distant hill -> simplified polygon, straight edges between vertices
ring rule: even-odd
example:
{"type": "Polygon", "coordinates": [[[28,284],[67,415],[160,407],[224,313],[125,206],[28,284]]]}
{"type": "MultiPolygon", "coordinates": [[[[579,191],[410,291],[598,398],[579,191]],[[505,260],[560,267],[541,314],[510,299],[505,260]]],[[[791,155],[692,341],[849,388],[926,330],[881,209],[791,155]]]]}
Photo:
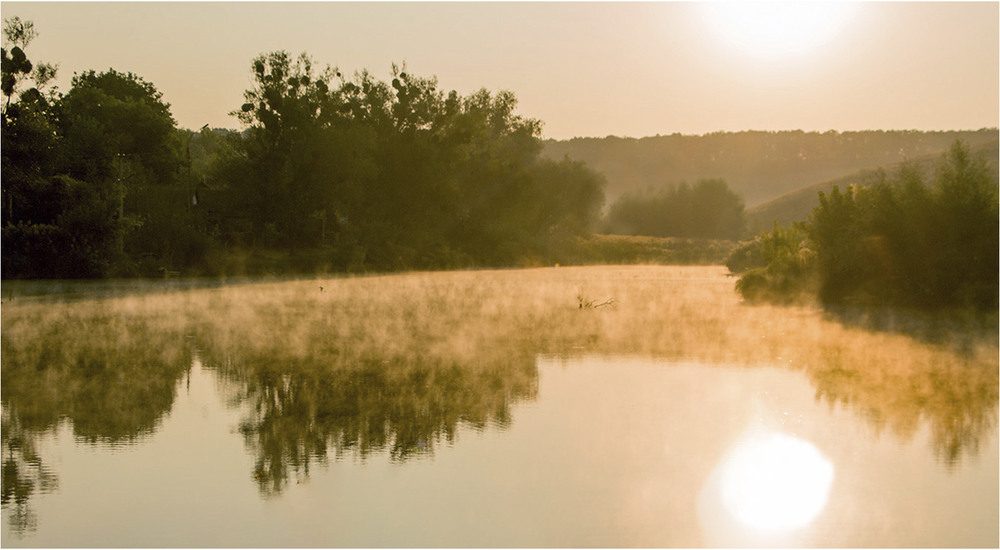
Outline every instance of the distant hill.
{"type": "MultiPolygon", "coordinates": [[[[782,225],[797,221],[805,221],[814,208],[819,205],[818,192],[830,192],[835,185],[843,189],[852,184],[864,185],[870,182],[871,178],[880,167],[890,174],[897,171],[901,163],[894,163],[887,165],[870,167],[836,178],[805,186],[760,204],[747,210],[749,228],[755,232],[772,226],[775,221],[782,225]]],[[[978,155],[984,155],[990,162],[994,169],[998,170],[998,157],[1000,157],[1000,140],[995,139],[971,147],[971,153],[978,155]]],[[[935,153],[908,160],[923,171],[927,177],[932,176],[937,165],[941,158],[942,153],[935,153]]]]}
{"type": "Polygon", "coordinates": [[[562,141],[545,140],[543,155],[557,160],[565,157],[586,162],[591,167],[605,174],[608,181],[606,192],[609,204],[627,191],[638,192],[682,182],[693,183],[702,178],[723,178],[734,191],[742,194],[749,208],[809,185],[867,169],[943,152],[958,138],[975,147],[998,140],[998,130],[993,128],[971,131],[912,131],[810,132],[796,131],[766,132],[762,131],[726,132],[695,136],[677,134],[642,138],[576,138],[562,141]]]}

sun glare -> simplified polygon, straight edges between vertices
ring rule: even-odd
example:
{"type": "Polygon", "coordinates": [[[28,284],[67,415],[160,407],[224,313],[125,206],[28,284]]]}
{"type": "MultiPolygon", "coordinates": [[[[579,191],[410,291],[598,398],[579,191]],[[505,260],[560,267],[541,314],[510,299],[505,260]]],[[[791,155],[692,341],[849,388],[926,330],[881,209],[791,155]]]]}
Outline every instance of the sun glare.
{"type": "Polygon", "coordinates": [[[742,53],[765,61],[791,58],[807,54],[833,39],[849,20],[854,10],[854,5],[847,2],[753,2],[702,2],[703,14],[722,40],[742,53]]]}
{"type": "Polygon", "coordinates": [[[788,531],[809,524],[825,507],[834,474],[833,464],[812,444],[799,438],[777,433],[758,435],[738,447],[722,465],[721,486],[723,506],[735,519],[745,526],[763,531],[788,531]]]}

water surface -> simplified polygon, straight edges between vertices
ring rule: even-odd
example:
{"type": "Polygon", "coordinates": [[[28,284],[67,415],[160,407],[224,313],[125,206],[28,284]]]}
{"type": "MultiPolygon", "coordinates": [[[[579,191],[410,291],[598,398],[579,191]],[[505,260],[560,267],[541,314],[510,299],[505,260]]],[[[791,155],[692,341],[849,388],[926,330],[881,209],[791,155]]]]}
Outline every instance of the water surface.
{"type": "MultiPolygon", "coordinates": [[[[4,389],[3,546],[255,547],[710,546],[998,546],[998,466],[997,403],[990,388],[968,390],[987,398],[958,400],[949,411],[931,407],[903,423],[887,399],[882,409],[864,398],[873,390],[783,367],[715,365],[601,355],[516,357],[503,368],[467,372],[440,365],[421,365],[390,376],[376,366],[351,372],[274,375],[194,352],[179,370],[164,369],[158,379],[138,381],[108,404],[82,380],[60,379],[75,404],[68,413],[46,415],[44,389],[16,382],[4,389]]],[[[960,373],[940,373],[942,386],[952,383],[960,373]]]]}

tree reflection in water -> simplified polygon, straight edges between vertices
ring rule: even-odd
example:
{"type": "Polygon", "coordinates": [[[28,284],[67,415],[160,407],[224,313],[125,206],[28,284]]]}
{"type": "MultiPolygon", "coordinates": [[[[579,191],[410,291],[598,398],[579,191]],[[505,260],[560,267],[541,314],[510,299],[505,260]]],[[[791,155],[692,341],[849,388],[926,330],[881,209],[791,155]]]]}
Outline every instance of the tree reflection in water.
{"type": "Polygon", "coordinates": [[[922,426],[929,427],[935,452],[951,466],[977,454],[982,440],[996,432],[998,376],[995,328],[992,341],[964,338],[958,349],[915,335],[872,330],[828,319],[817,309],[742,305],[724,276],[708,268],[668,268],[649,266],[408,275],[323,280],[326,292],[318,292],[312,281],[239,286],[169,294],[56,303],[6,303],[2,323],[3,485],[4,507],[21,506],[10,516],[27,530],[33,520],[27,506],[32,494],[54,488],[55,474],[46,468],[33,441],[66,420],[81,443],[105,445],[132,444],[153,433],[174,402],[177,385],[191,364],[192,348],[225,381],[232,399],[248,409],[239,429],[256,460],[254,473],[262,494],[278,494],[294,475],[308,475],[310,466],[344,455],[364,458],[382,451],[398,462],[433,453],[436,446],[454,440],[462,425],[504,427],[511,422],[511,405],[538,395],[534,354],[579,351],[594,355],[637,354],[669,361],[697,361],[707,364],[791,365],[804,370],[814,383],[818,400],[840,404],[870,419],[875,427],[909,439],[922,426]],[[592,295],[615,297],[617,309],[580,309],[575,298],[585,284],[592,295]],[[674,273],[706,276],[692,279],[668,276],[674,273]]]}
{"type": "Polygon", "coordinates": [[[177,383],[190,366],[190,356],[175,334],[161,332],[141,320],[131,320],[114,317],[65,317],[56,322],[33,324],[29,320],[4,325],[2,337],[2,396],[4,405],[26,431],[40,431],[52,428],[62,419],[71,420],[75,437],[85,442],[109,445],[129,443],[153,433],[161,418],[172,407],[177,383]]]}
{"type": "Polygon", "coordinates": [[[308,476],[311,464],[326,463],[331,454],[338,459],[350,453],[364,460],[373,453],[387,450],[391,460],[401,462],[414,457],[433,454],[436,443],[455,441],[460,424],[482,431],[490,426],[504,430],[511,422],[510,405],[537,396],[537,371],[532,354],[522,353],[504,357],[486,358],[474,365],[460,364],[441,357],[369,358],[353,364],[338,366],[336,357],[284,358],[267,352],[252,357],[245,353],[201,357],[206,365],[215,365],[231,385],[229,389],[234,402],[246,406],[247,413],[239,427],[247,446],[256,456],[254,476],[263,495],[280,493],[293,476],[308,476]]]}
{"type": "Polygon", "coordinates": [[[805,369],[815,387],[817,400],[847,406],[866,418],[877,431],[888,429],[901,438],[910,439],[924,423],[929,427],[932,447],[938,459],[950,469],[960,464],[964,458],[978,456],[982,438],[996,429],[1000,388],[1000,371],[997,367],[997,316],[991,315],[958,317],[882,311],[848,315],[841,311],[836,317],[838,321],[884,339],[885,347],[872,349],[865,360],[850,359],[836,349],[805,369]],[[922,346],[927,352],[920,354],[893,354],[893,343],[901,340],[922,346]]]}
{"type": "Polygon", "coordinates": [[[0,343],[3,360],[0,378],[3,412],[2,441],[3,469],[3,507],[15,506],[8,518],[14,534],[34,530],[36,520],[28,502],[35,491],[50,492],[57,488],[57,476],[37,452],[37,440],[43,434],[54,431],[64,420],[69,422],[78,441],[88,444],[111,446],[132,444],[152,434],[163,417],[173,406],[177,383],[189,367],[190,359],[175,335],[154,330],[141,320],[131,322],[115,317],[62,315],[56,318],[28,315],[12,320],[6,316],[0,343]]]}
{"type": "Polygon", "coordinates": [[[844,364],[834,357],[826,363],[806,370],[816,388],[817,400],[844,405],[865,417],[878,432],[887,429],[903,439],[910,439],[924,423],[929,427],[933,449],[939,460],[950,468],[959,465],[964,458],[978,456],[981,439],[997,426],[998,381],[997,370],[984,368],[981,364],[938,365],[912,364],[904,369],[893,369],[874,364],[844,364]]]}
{"type": "Polygon", "coordinates": [[[2,469],[2,496],[0,502],[4,507],[13,506],[9,519],[10,527],[14,534],[21,535],[34,530],[37,526],[37,517],[28,504],[31,496],[37,490],[42,493],[52,492],[58,488],[58,478],[49,466],[43,462],[36,449],[34,438],[36,434],[24,430],[16,418],[11,417],[5,409],[2,416],[1,433],[3,462],[2,469]]]}

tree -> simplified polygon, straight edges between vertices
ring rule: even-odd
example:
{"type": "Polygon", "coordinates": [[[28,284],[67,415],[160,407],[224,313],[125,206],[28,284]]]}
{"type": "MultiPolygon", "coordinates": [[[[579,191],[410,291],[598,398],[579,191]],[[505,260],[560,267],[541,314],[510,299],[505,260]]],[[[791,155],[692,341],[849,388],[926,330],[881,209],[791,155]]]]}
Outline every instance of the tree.
{"type": "Polygon", "coordinates": [[[784,228],[775,223],[771,231],[765,231],[753,239],[734,250],[725,263],[731,272],[741,274],[735,289],[747,300],[795,301],[812,289],[814,274],[813,262],[815,255],[811,249],[804,229],[800,224],[784,228]]]}
{"type": "Polygon", "coordinates": [[[743,198],[729,189],[725,181],[720,179],[701,179],[693,186],[683,183],[660,191],[643,194],[627,193],[614,203],[609,210],[607,222],[612,231],[625,234],[691,238],[738,239],[745,229],[746,219],[743,198]]]}
{"type": "Polygon", "coordinates": [[[5,19],[3,31],[5,46],[2,50],[2,67],[0,67],[0,90],[5,98],[3,109],[5,116],[12,100],[27,93],[27,98],[34,99],[33,95],[41,95],[47,84],[55,77],[57,66],[44,63],[33,64],[27,57],[24,50],[37,35],[32,21],[22,21],[17,17],[5,19]],[[34,82],[35,86],[22,93],[18,93],[21,84],[29,78],[34,82]],[[10,51],[5,47],[10,45],[10,51]]]}
{"type": "Polygon", "coordinates": [[[83,179],[131,177],[130,183],[172,184],[176,182],[180,169],[184,165],[182,145],[175,131],[175,122],[166,103],[155,86],[132,73],[123,73],[111,69],[102,73],[88,71],[72,78],[72,88],[58,103],[59,124],[66,141],[61,169],[72,176],[83,179]]]}
{"type": "MultiPolygon", "coordinates": [[[[809,239],[805,246],[815,252],[814,272],[818,282],[818,296],[823,303],[913,307],[933,310],[958,307],[993,309],[997,307],[1000,283],[997,278],[1000,217],[998,213],[997,172],[989,168],[985,158],[972,156],[964,144],[957,141],[939,162],[935,179],[928,184],[916,166],[906,164],[892,177],[880,170],[865,186],[853,185],[843,192],[837,186],[828,194],[820,193],[820,205],[815,208],[805,228],[809,239]]],[[[797,269],[771,259],[766,261],[766,269],[773,274],[788,274],[797,269]]],[[[739,288],[755,286],[755,281],[741,279],[739,288]]]]}
{"type": "Polygon", "coordinates": [[[944,298],[951,302],[972,303],[993,307],[997,305],[998,252],[1000,245],[998,238],[998,185],[996,172],[990,170],[984,157],[973,157],[964,143],[956,142],[939,164],[936,176],[936,206],[940,214],[933,219],[941,233],[934,242],[940,248],[935,267],[940,274],[939,286],[944,298]]]}
{"type": "Polygon", "coordinates": [[[51,261],[56,258],[63,240],[56,224],[64,202],[58,183],[50,179],[58,141],[50,103],[38,88],[54,75],[54,67],[35,79],[38,86],[23,90],[22,86],[32,73],[41,71],[28,60],[24,50],[36,35],[33,24],[16,18],[5,19],[1,77],[4,97],[0,154],[2,158],[3,228],[2,232],[3,276],[42,276],[51,271],[51,261]]]}
{"type": "Polygon", "coordinates": [[[16,17],[4,20],[4,46],[2,50],[2,69],[0,75],[4,100],[2,116],[2,129],[3,213],[8,224],[31,218],[37,186],[41,185],[53,161],[57,140],[52,118],[50,94],[45,92],[45,87],[55,75],[56,67],[42,63],[32,64],[23,51],[37,34],[32,23],[16,17]],[[31,77],[36,86],[21,91],[22,84],[31,77]]]}
{"type": "Polygon", "coordinates": [[[504,262],[540,252],[553,234],[580,232],[603,199],[600,178],[581,165],[540,161],[540,122],[516,115],[516,98],[512,93],[481,90],[467,97],[440,91],[436,78],[422,78],[407,72],[405,66],[392,65],[390,82],[380,81],[366,70],[347,79],[330,66],[319,72],[305,53],[294,60],[287,52],[275,52],[257,57],[250,66],[255,85],[245,93],[242,108],[234,113],[247,127],[232,154],[220,163],[219,175],[232,190],[233,206],[253,218],[255,241],[270,246],[322,246],[330,249],[336,266],[361,265],[389,269],[504,262]],[[554,192],[574,190],[573,200],[554,201],[554,192]]]}
{"type": "Polygon", "coordinates": [[[237,141],[235,155],[226,160],[222,177],[230,182],[234,203],[254,219],[254,233],[257,238],[268,239],[268,244],[296,245],[309,242],[321,236],[322,230],[312,231],[307,223],[315,212],[326,212],[325,219],[336,220],[336,205],[331,203],[329,188],[336,187],[339,161],[345,160],[336,147],[346,141],[329,135],[321,135],[321,131],[345,117],[346,108],[330,85],[337,72],[328,67],[317,74],[310,58],[304,54],[293,60],[287,52],[279,51],[257,57],[250,65],[255,87],[246,91],[241,109],[232,113],[247,127],[242,139],[237,141]],[[265,233],[269,226],[273,234],[265,233]]]}
{"type": "Polygon", "coordinates": [[[132,74],[112,70],[99,74],[92,71],[73,77],[73,88],[64,97],[41,88],[55,75],[55,67],[40,63],[32,66],[23,51],[35,34],[33,25],[15,18],[5,21],[5,37],[14,47],[3,52],[3,92],[5,96],[2,139],[4,208],[3,247],[3,271],[5,277],[98,277],[107,275],[122,258],[125,235],[140,222],[124,211],[125,183],[173,183],[180,161],[173,119],[157,88],[132,74]],[[29,75],[36,87],[20,91],[29,75]]]}

